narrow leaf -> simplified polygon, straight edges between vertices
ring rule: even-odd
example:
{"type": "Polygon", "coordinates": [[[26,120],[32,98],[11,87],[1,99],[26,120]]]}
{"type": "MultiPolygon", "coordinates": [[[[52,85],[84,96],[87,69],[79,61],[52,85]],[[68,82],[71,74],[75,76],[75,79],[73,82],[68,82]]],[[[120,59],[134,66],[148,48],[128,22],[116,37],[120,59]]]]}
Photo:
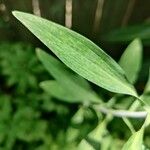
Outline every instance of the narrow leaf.
{"type": "Polygon", "coordinates": [[[143,101],[147,103],[149,107],[150,105],[150,68],[149,71],[149,75],[148,80],[145,86],[145,89],[144,89],[142,97],[143,101]]]}
{"type": "Polygon", "coordinates": [[[141,129],[133,134],[125,144],[122,149],[123,150],[142,150],[143,136],[144,129],[142,127],[141,129]]]}
{"type": "Polygon", "coordinates": [[[77,94],[73,92],[68,92],[68,89],[63,87],[56,81],[44,81],[40,83],[40,86],[41,88],[52,96],[59,99],[60,100],[61,100],[72,103],[73,102],[80,102],[81,97],[80,99],[78,95],[79,94],[77,94]]]}
{"type": "Polygon", "coordinates": [[[76,113],[74,115],[71,120],[71,123],[74,124],[79,124],[83,123],[84,119],[84,117],[85,109],[82,107],[80,107],[76,113]]]}
{"type": "Polygon", "coordinates": [[[137,96],[136,92],[133,86],[126,80],[124,72],[116,62],[105,53],[105,52],[92,42],[86,38],[77,33],[66,28],[62,26],[42,18],[29,14],[21,12],[15,11],[14,10],[13,15],[20,21],[37,37],[58,57],[61,61],[74,71],[85,78],[101,87],[106,89],[112,92],[127,94],[135,96],[137,96]]]}
{"type": "Polygon", "coordinates": [[[96,150],[84,139],[83,139],[78,146],[78,150],[96,150]]]}
{"type": "Polygon", "coordinates": [[[122,149],[123,150],[142,150],[143,144],[143,140],[144,130],[150,123],[150,113],[149,115],[150,109],[148,108],[147,107],[148,114],[143,125],[142,125],[141,129],[133,134],[125,144],[122,149]]]}
{"type": "Polygon", "coordinates": [[[107,142],[111,142],[108,140],[110,140],[110,136],[108,134],[107,125],[110,120],[112,120],[112,116],[107,116],[103,121],[99,121],[99,122],[96,128],[89,133],[85,139],[88,143],[90,145],[96,150],[98,150],[102,148],[103,147],[105,147],[103,143],[104,141],[106,144],[106,140],[107,142]]]}
{"type": "Polygon", "coordinates": [[[53,95],[59,94],[59,98],[61,98],[62,95],[62,100],[66,100],[72,102],[84,102],[82,101],[96,102],[100,103],[101,101],[101,100],[97,95],[90,87],[90,86],[87,81],[83,78],[77,75],[76,75],[63,64],[52,56],[47,54],[47,53],[39,49],[37,49],[37,53],[38,57],[48,71],[57,81],[57,83],[51,82],[52,83],[44,82],[43,88],[44,86],[45,90],[49,88],[49,93],[50,91],[53,95]],[[57,88],[57,94],[55,91],[57,88]],[[66,94],[66,98],[65,96],[66,94]]]}
{"type": "Polygon", "coordinates": [[[146,108],[145,108],[147,112],[147,116],[144,123],[142,127],[145,128],[150,125],[150,108],[148,107],[146,108]]]}
{"type": "Polygon", "coordinates": [[[125,117],[122,118],[124,122],[128,127],[130,130],[132,134],[136,132],[135,131],[134,127],[129,119],[125,117]]]}
{"type": "Polygon", "coordinates": [[[139,39],[135,39],[127,48],[121,57],[120,61],[119,62],[120,66],[125,70],[128,80],[132,83],[135,83],[138,77],[138,74],[141,68],[142,60],[142,44],[140,40],[139,39]]]}
{"type": "Polygon", "coordinates": [[[101,121],[96,128],[91,132],[89,133],[88,138],[89,138],[99,143],[99,145],[104,135],[106,135],[107,131],[106,127],[107,125],[108,120],[106,119],[104,119],[102,123],[101,121]]]}
{"type": "Polygon", "coordinates": [[[149,93],[150,93],[150,67],[149,70],[149,75],[148,80],[145,87],[144,92],[144,94],[149,93]]]}

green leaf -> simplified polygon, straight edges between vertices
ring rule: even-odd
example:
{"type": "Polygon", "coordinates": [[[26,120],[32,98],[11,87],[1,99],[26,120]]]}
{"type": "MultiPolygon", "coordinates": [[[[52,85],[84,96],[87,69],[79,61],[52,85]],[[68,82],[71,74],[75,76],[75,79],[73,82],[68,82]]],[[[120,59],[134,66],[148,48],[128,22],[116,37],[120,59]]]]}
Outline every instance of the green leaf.
{"type": "Polygon", "coordinates": [[[128,47],[127,47],[125,51],[121,57],[120,61],[119,62],[120,66],[125,70],[126,74],[126,75],[128,79],[131,83],[135,83],[138,77],[138,74],[141,68],[142,60],[142,44],[140,40],[139,39],[135,39],[135,41],[134,39],[128,47]]]}
{"type": "Polygon", "coordinates": [[[73,93],[70,89],[69,91],[71,92],[68,92],[68,88],[67,87],[65,88],[62,86],[56,81],[44,81],[40,83],[40,86],[41,88],[52,96],[59,99],[60,100],[62,100],[68,102],[79,102],[81,101],[81,97],[73,91],[73,93]]]}
{"type": "Polygon", "coordinates": [[[148,93],[144,93],[142,96],[143,101],[149,106],[150,106],[150,93],[146,94],[148,93]]]}
{"type": "Polygon", "coordinates": [[[89,138],[99,143],[99,145],[104,136],[105,135],[107,134],[107,129],[106,128],[108,120],[106,119],[105,119],[101,122],[99,122],[98,126],[92,131],[88,134],[88,138],[89,138]]]}
{"type": "Polygon", "coordinates": [[[132,40],[136,38],[138,38],[142,39],[145,44],[150,44],[150,23],[145,23],[143,24],[135,25],[121,28],[113,31],[104,36],[103,38],[108,41],[115,42],[125,42],[123,41],[127,42],[132,40]]]}
{"type": "Polygon", "coordinates": [[[150,67],[149,70],[149,75],[148,80],[145,87],[144,91],[144,95],[146,93],[150,93],[150,67]]]}
{"type": "Polygon", "coordinates": [[[122,118],[124,122],[130,130],[132,134],[133,133],[135,132],[135,131],[134,127],[129,119],[125,117],[122,118]]]}
{"type": "Polygon", "coordinates": [[[122,149],[123,150],[142,150],[143,136],[144,130],[142,127],[141,129],[133,134],[125,144],[122,149]]]}
{"type": "Polygon", "coordinates": [[[77,128],[69,127],[66,132],[66,140],[68,143],[72,143],[77,141],[77,137],[78,138],[80,134],[80,130],[77,128]]]}
{"type": "Polygon", "coordinates": [[[84,139],[83,139],[78,146],[78,150],[96,150],[84,139]]]}
{"type": "Polygon", "coordinates": [[[53,57],[54,56],[49,55],[45,52],[39,49],[37,49],[37,53],[38,57],[48,71],[57,81],[58,82],[53,81],[47,82],[43,82],[41,86],[48,92],[49,89],[49,93],[50,91],[52,95],[60,99],[65,100],[69,102],[84,102],[82,101],[96,102],[100,103],[101,101],[101,100],[91,88],[87,81],[81,77],[77,75],[76,75],[63,64],[53,57]]]}
{"type": "Polygon", "coordinates": [[[143,144],[143,140],[144,130],[150,123],[150,113],[149,115],[150,110],[149,107],[145,109],[148,111],[148,114],[145,120],[145,121],[142,126],[140,130],[134,133],[125,144],[122,149],[123,150],[142,150],[143,144]]]}
{"type": "Polygon", "coordinates": [[[150,68],[149,71],[149,75],[148,80],[145,87],[142,97],[144,102],[146,102],[150,107],[150,68]]]}
{"type": "Polygon", "coordinates": [[[110,57],[100,48],[92,42],[86,38],[77,33],[70,30],[62,26],[42,18],[29,14],[21,12],[15,11],[14,10],[13,15],[19,20],[37,37],[58,57],[61,61],[74,71],[85,78],[99,86],[113,92],[132,95],[137,97],[137,95],[133,86],[126,80],[124,72],[116,62],[110,57]]]}
{"type": "Polygon", "coordinates": [[[145,128],[150,125],[150,108],[148,107],[145,108],[145,109],[147,112],[147,116],[144,123],[142,127],[145,128]]]}
{"type": "Polygon", "coordinates": [[[74,124],[82,124],[84,120],[84,118],[85,108],[81,107],[80,107],[76,113],[74,115],[71,120],[71,123],[74,124]]]}

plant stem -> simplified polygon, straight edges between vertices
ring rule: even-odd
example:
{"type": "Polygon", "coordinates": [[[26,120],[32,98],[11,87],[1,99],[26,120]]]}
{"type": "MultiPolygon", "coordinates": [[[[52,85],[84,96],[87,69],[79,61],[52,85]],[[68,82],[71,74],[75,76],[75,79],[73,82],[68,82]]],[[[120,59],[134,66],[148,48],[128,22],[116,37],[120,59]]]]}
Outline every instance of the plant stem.
{"type": "Polygon", "coordinates": [[[99,111],[103,113],[108,115],[108,114],[112,115],[116,117],[120,117],[135,118],[146,118],[147,114],[147,112],[145,111],[134,111],[120,110],[108,109],[102,106],[95,106],[94,108],[99,111]]]}

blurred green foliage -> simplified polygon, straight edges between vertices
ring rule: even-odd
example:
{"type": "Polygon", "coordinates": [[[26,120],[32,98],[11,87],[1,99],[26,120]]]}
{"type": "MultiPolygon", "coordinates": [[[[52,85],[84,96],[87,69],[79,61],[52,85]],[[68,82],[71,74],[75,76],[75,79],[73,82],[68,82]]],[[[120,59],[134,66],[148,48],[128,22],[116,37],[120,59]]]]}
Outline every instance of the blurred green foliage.
{"type": "Polygon", "coordinates": [[[51,97],[51,96],[45,93],[40,89],[38,85],[41,80],[50,78],[46,71],[45,72],[43,67],[38,61],[34,53],[34,49],[30,44],[17,43],[11,44],[13,43],[2,42],[4,43],[0,43],[0,104],[0,149],[4,150],[15,149],[49,149],[50,145],[57,143],[57,140],[64,144],[63,139],[64,134],[65,130],[69,123],[69,119],[73,111],[69,109],[67,105],[62,103],[55,102],[51,97]],[[65,121],[64,118],[68,118],[65,121]]]}
{"type": "Polygon", "coordinates": [[[18,43],[0,42],[0,80],[1,78],[0,87],[0,150],[9,150],[16,149],[14,150],[27,149],[32,150],[36,149],[41,150],[50,150],[48,149],[57,150],[63,149],[66,150],[71,149],[75,149],[76,145],[93,129],[97,126],[98,118],[96,112],[92,109],[85,106],[78,110],[79,104],[69,104],[58,100],[52,97],[49,93],[45,92],[39,87],[39,83],[44,80],[47,80],[52,78],[45,70],[42,64],[38,60],[35,54],[34,47],[26,43],[18,43]]]}
{"type": "MultiPolygon", "coordinates": [[[[130,131],[121,119],[114,118],[108,118],[102,119],[105,117],[101,113],[97,114],[94,109],[86,106],[81,106],[78,104],[69,104],[52,97],[49,92],[45,92],[39,87],[39,83],[44,80],[47,80],[52,78],[45,70],[36,57],[34,49],[31,45],[24,43],[14,43],[2,42],[0,45],[0,80],[1,78],[0,87],[0,150],[22,150],[26,149],[33,150],[35,149],[40,150],[58,150],[62,149],[66,150],[71,149],[76,149],[78,143],[80,143],[81,150],[86,144],[89,147],[84,139],[91,143],[90,138],[93,137],[97,140],[96,135],[100,137],[100,149],[107,149],[111,147],[112,150],[120,149],[123,145],[130,135],[130,131]]],[[[128,101],[118,97],[118,104],[115,105],[116,108],[126,108],[130,105],[128,101]]],[[[147,128],[145,135],[145,142],[148,147],[149,145],[149,134],[150,132],[147,128]]],[[[134,121],[134,125],[138,130],[143,121],[134,121]]]]}
{"type": "Polygon", "coordinates": [[[138,37],[139,38],[143,41],[143,44],[148,45],[150,44],[150,22],[149,21],[142,24],[138,24],[130,26],[120,28],[110,32],[110,33],[107,34],[103,36],[104,40],[112,42],[127,42],[132,40],[133,39],[138,37]]]}

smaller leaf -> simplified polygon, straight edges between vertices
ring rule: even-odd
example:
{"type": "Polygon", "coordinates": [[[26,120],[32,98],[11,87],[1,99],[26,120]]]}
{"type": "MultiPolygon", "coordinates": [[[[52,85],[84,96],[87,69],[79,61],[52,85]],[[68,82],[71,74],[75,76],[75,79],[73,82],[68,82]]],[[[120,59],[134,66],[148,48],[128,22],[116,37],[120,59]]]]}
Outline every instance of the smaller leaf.
{"type": "Polygon", "coordinates": [[[76,139],[78,138],[80,134],[80,130],[77,128],[69,127],[66,132],[66,140],[68,143],[72,143],[78,140],[76,139]]]}
{"type": "Polygon", "coordinates": [[[106,140],[107,142],[111,142],[109,140],[110,136],[108,134],[107,125],[110,120],[112,120],[112,116],[108,116],[101,122],[100,120],[96,128],[90,132],[84,140],[84,142],[87,141],[85,142],[96,150],[99,150],[101,146],[104,147],[105,147],[103,143],[104,141],[106,144],[106,140]]]}
{"type": "Polygon", "coordinates": [[[72,118],[71,120],[72,124],[79,124],[83,123],[84,119],[84,117],[85,109],[83,107],[79,108],[79,109],[72,118]]]}
{"type": "Polygon", "coordinates": [[[142,98],[145,103],[149,106],[150,106],[150,94],[143,94],[142,98]]]}
{"type": "Polygon", "coordinates": [[[149,70],[149,77],[144,90],[144,94],[149,93],[150,93],[150,67],[149,70]]]}
{"type": "Polygon", "coordinates": [[[83,139],[78,146],[78,150],[96,150],[84,139],[83,139]]]}
{"type": "Polygon", "coordinates": [[[143,144],[143,140],[144,130],[150,123],[150,113],[149,115],[150,109],[148,108],[146,108],[148,112],[148,114],[143,125],[142,125],[141,129],[133,134],[125,144],[122,149],[123,150],[142,150],[143,144]]]}
{"type": "Polygon", "coordinates": [[[74,93],[68,92],[67,88],[65,89],[56,81],[44,81],[40,83],[40,86],[41,88],[52,96],[59,99],[60,100],[62,100],[68,102],[78,102],[79,98],[78,95],[73,92],[74,93]]]}
{"type": "Polygon", "coordinates": [[[145,87],[142,97],[144,102],[148,104],[149,107],[150,105],[150,68],[149,70],[149,75],[148,80],[145,87]]]}
{"type": "Polygon", "coordinates": [[[85,108],[84,107],[80,107],[71,119],[71,123],[73,126],[70,126],[68,130],[67,131],[67,141],[73,142],[74,141],[79,137],[81,132],[79,128],[75,128],[73,127],[75,124],[75,126],[78,125],[76,126],[83,124],[85,118],[84,114],[85,116],[85,108]]]}
{"type": "Polygon", "coordinates": [[[142,127],[145,128],[150,125],[150,108],[148,106],[146,109],[147,113],[148,113],[144,123],[142,127]]]}
{"type": "Polygon", "coordinates": [[[142,60],[142,44],[140,40],[139,39],[135,39],[135,41],[134,39],[128,47],[127,47],[125,51],[121,57],[120,61],[119,62],[120,66],[125,70],[126,74],[126,75],[128,79],[131,83],[135,83],[138,77],[138,74],[141,68],[142,60]]]}
{"type": "Polygon", "coordinates": [[[90,86],[87,81],[83,78],[75,74],[68,68],[63,64],[52,56],[47,54],[47,53],[39,49],[37,49],[37,53],[38,57],[45,67],[50,74],[56,79],[57,83],[55,82],[48,83],[46,82],[41,86],[46,88],[48,92],[48,88],[51,93],[56,96],[60,99],[62,95],[62,99],[68,101],[70,100],[70,102],[93,102],[100,103],[101,101],[101,100],[97,95],[90,87],[90,86]],[[59,95],[59,96],[57,95],[58,93],[59,95]],[[56,92],[57,90],[57,94],[56,92]]]}
{"type": "Polygon", "coordinates": [[[132,134],[133,133],[135,132],[135,131],[134,127],[129,119],[125,117],[122,118],[124,122],[130,130],[132,134]]]}
{"type": "Polygon", "coordinates": [[[141,129],[133,134],[125,144],[122,149],[123,150],[142,150],[143,136],[144,130],[142,127],[141,129]]]}

